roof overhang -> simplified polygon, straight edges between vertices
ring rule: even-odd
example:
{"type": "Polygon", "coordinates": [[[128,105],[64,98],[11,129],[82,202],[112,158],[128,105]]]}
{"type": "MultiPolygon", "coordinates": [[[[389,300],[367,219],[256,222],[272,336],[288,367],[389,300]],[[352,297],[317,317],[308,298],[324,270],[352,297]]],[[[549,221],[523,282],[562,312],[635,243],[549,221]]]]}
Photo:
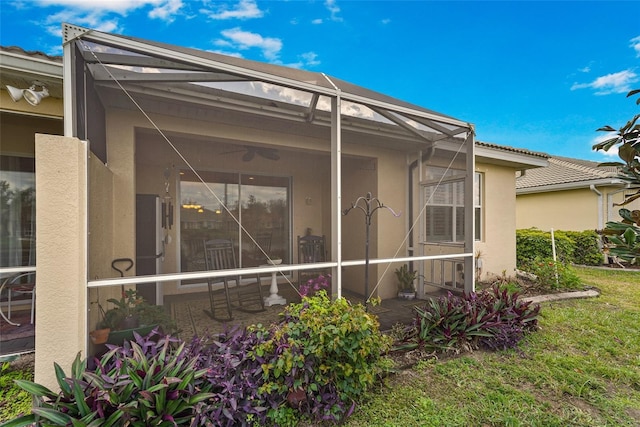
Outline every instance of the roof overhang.
{"type": "Polygon", "coordinates": [[[519,188],[516,189],[516,195],[541,193],[572,190],[588,189],[592,186],[601,187],[608,187],[631,188],[630,184],[621,179],[613,178],[601,179],[584,181],[572,182],[538,186],[537,187],[519,188]]]}
{"type": "Polygon", "coordinates": [[[549,165],[548,158],[535,153],[529,154],[519,151],[505,150],[487,147],[480,145],[476,145],[475,148],[476,163],[482,163],[491,164],[508,167],[518,170],[523,170],[541,167],[545,167],[549,165]]]}
{"type": "Polygon", "coordinates": [[[29,88],[35,80],[45,85],[49,91],[49,95],[54,98],[62,98],[62,91],[63,67],[62,62],[46,58],[42,55],[33,55],[23,51],[14,51],[4,48],[0,50],[0,62],[2,71],[0,74],[0,84],[3,89],[8,85],[20,88],[29,88]]]}

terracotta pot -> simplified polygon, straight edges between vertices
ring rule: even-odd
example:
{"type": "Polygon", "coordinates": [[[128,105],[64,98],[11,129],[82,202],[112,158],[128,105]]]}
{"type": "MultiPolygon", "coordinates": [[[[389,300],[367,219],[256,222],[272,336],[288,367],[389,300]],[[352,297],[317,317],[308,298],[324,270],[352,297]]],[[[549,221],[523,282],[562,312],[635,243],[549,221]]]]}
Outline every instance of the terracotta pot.
{"type": "Polygon", "coordinates": [[[108,341],[107,340],[109,336],[110,330],[109,328],[103,328],[105,329],[100,329],[92,331],[89,333],[90,337],[92,343],[97,345],[99,344],[103,344],[108,341]]]}

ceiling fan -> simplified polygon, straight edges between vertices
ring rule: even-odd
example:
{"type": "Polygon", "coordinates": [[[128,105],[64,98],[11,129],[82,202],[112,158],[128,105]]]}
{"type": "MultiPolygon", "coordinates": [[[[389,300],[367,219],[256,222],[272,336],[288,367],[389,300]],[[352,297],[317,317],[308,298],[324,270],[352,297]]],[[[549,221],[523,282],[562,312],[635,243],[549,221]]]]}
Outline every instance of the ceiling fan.
{"type": "Polygon", "coordinates": [[[223,154],[229,154],[233,153],[244,152],[242,160],[246,162],[250,161],[254,159],[256,154],[266,159],[276,161],[280,159],[277,149],[271,148],[261,147],[257,147],[246,145],[241,149],[220,153],[223,154]]]}

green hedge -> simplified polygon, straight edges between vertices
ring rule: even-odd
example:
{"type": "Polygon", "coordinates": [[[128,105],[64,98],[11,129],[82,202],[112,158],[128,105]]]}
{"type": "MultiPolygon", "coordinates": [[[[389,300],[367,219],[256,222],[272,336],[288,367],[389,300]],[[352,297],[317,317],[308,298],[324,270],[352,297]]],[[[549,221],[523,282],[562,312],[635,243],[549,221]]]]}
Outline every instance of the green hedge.
{"type": "MultiPolygon", "coordinates": [[[[583,265],[600,265],[603,261],[603,257],[602,252],[599,246],[599,237],[595,231],[588,230],[580,232],[559,230],[554,232],[557,260],[563,263],[571,263],[583,265]]],[[[518,268],[526,269],[527,265],[536,258],[552,258],[551,232],[533,229],[521,229],[516,231],[516,238],[517,262],[518,268]]]]}
{"type": "Polygon", "coordinates": [[[601,237],[594,231],[588,230],[580,232],[570,231],[563,231],[564,234],[575,243],[574,248],[574,259],[572,263],[582,265],[602,265],[604,258],[600,245],[601,237]]]}

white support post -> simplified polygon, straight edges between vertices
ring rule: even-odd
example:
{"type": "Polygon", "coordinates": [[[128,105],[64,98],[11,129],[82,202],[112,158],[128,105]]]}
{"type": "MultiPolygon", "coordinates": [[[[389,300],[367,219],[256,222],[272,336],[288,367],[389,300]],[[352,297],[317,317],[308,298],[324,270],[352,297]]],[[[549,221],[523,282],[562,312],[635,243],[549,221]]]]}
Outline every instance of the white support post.
{"type": "Polygon", "coordinates": [[[331,98],[331,193],[332,197],[331,204],[331,229],[332,237],[331,260],[337,262],[337,266],[333,268],[332,275],[332,293],[338,298],[342,298],[342,237],[341,226],[342,222],[341,179],[342,174],[341,161],[341,100],[339,91],[336,96],[331,98]]]}
{"type": "MultiPolygon", "coordinates": [[[[464,198],[465,214],[465,252],[475,254],[475,220],[474,197],[475,153],[475,136],[472,131],[474,129],[470,129],[471,134],[465,140],[466,147],[464,151],[466,154],[466,169],[467,175],[464,182],[465,194],[464,198]]],[[[464,258],[464,286],[465,292],[469,293],[475,291],[475,260],[473,256],[464,258]]]]}

